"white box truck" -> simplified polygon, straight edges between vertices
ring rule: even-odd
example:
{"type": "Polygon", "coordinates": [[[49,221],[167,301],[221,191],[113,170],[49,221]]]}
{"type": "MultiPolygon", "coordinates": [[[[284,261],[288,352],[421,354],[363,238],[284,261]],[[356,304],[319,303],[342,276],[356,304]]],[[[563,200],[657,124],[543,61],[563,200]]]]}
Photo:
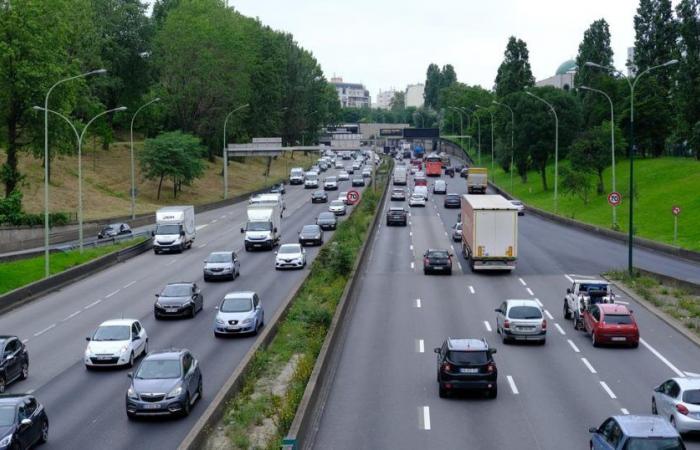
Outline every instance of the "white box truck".
{"type": "Polygon", "coordinates": [[[283,217],[283,212],[286,208],[282,194],[276,193],[264,193],[255,195],[249,199],[249,205],[266,205],[272,207],[278,207],[280,213],[280,217],[283,217]]]}
{"type": "Polygon", "coordinates": [[[241,230],[244,235],[244,246],[246,251],[250,251],[254,249],[265,249],[272,250],[278,244],[281,237],[281,212],[279,206],[274,205],[256,204],[250,204],[247,209],[247,221],[245,225],[241,230]]]}
{"type": "Polygon", "coordinates": [[[472,270],[514,270],[517,256],[518,223],[517,208],[506,199],[499,195],[462,195],[461,204],[462,238],[462,250],[464,257],[468,259],[472,270]]]}
{"type": "Polygon", "coordinates": [[[289,181],[290,185],[299,185],[303,184],[304,180],[304,169],[301,167],[295,167],[290,170],[290,172],[289,181]]]}
{"type": "Polygon", "coordinates": [[[310,171],[305,173],[304,178],[304,185],[305,189],[316,188],[318,188],[319,185],[318,180],[318,173],[310,171]]]}
{"type": "Polygon", "coordinates": [[[467,182],[467,190],[469,194],[479,192],[477,193],[485,194],[486,192],[488,181],[488,173],[486,168],[471,167],[468,169],[467,182]]]}
{"type": "Polygon", "coordinates": [[[398,166],[394,168],[392,180],[393,180],[393,185],[399,186],[403,186],[407,185],[407,170],[406,166],[398,166]]]}
{"type": "Polygon", "coordinates": [[[192,246],[196,233],[196,229],[194,207],[190,206],[172,206],[162,208],[156,211],[156,229],[152,232],[153,238],[153,249],[155,254],[174,251],[181,252],[192,246]]]}

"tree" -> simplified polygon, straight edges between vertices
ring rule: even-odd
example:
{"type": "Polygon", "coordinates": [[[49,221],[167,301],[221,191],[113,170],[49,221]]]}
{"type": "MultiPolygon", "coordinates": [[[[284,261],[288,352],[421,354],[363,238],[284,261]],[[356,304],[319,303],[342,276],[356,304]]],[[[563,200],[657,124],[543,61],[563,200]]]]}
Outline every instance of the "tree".
{"type": "MultiPolygon", "coordinates": [[[[597,194],[603,194],[605,191],[603,176],[603,172],[606,167],[610,166],[612,161],[611,146],[611,137],[610,122],[606,121],[599,125],[588,130],[580,135],[572,144],[568,156],[573,170],[587,172],[594,171],[598,177],[597,190],[597,194]]],[[[624,149],[626,145],[619,128],[615,127],[615,133],[616,149],[624,149]]]]}
{"type": "MultiPolygon", "coordinates": [[[[582,42],[580,43],[576,59],[577,71],[575,77],[575,85],[593,87],[607,91],[608,95],[613,95],[610,91],[610,75],[596,68],[589,67],[584,64],[589,61],[608,67],[613,65],[613,52],[611,48],[609,26],[605,19],[600,19],[593,22],[585,32],[582,42]]],[[[589,127],[599,123],[605,118],[609,116],[609,103],[602,95],[585,90],[579,90],[578,95],[582,102],[584,126],[589,127]]]]}
{"type": "Polygon", "coordinates": [[[426,79],[424,91],[424,103],[425,107],[437,108],[439,91],[441,87],[441,72],[439,66],[431,63],[427,69],[426,79]]]}
{"type": "Polygon", "coordinates": [[[144,140],[144,149],[140,156],[140,161],[143,172],[145,178],[151,180],[158,179],[157,199],[160,199],[162,185],[164,178],[170,178],[173,182],[173,197],[175,198],[178,191],[181,191],[182,185],[188,185],[202,175],[204,168],[201,157],[205,149],[201,145],[200,140],[195,136],[177,131],[159,134],[156,138],[144,140]]]}
{"type": "Polygon", "coordinates": [[[405,109],[405,92],[401,91],[395,93],[390,102],[390,110],[394,112],[398,112],[405,109]]]}
{"type": "Polygon", "coordinates": [[[592,187],[592,183],[590,173],[586,171],[582,171],[571,169],[564,166],[561,167],[562,179],[562,191],[566,194],[577,196],[587,205],[589,202],[590,192],[592,187]]]}
{"type": "Polygon", "coordinates": [[[677,141],[683,142],[689,141],[696,158],[700,160],[700,143],[697,139],[695,130],[700,119],[700,0],[681,0],[676,9],[679,37],[678,48],[680,56],[680,62],[677,75],[677,84],[673,96],[677,113],[677,141]]]}
{"type": "Polygon", "coordinates": [[[502,98],[512,93],[521,91],[527,87],[534,86],[535,79],[532,74],[529,59],[529,52],[527,48],[527,43],[512,36],[509,39],[504,55],[504,59],[499,67],[495,82],[495,91],[497,97],[502,98]]]}

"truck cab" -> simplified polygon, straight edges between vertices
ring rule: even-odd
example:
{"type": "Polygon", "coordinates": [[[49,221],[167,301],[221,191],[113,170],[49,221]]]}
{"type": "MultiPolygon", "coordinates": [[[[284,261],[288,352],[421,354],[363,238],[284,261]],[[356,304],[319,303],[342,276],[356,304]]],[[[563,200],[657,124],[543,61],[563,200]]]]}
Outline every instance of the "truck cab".
{"type": "Polygon", "coordinates": [[[245,235],[244,240],[244,246],[246,251],[250,251],[254,249],[263,249],[272,250],[279,242],[281,235],[281,219],[279,207],[275,205],[251,204],[247,210],[247,221],[245,225],[240,231],[245,235]]]}
{"type": "Polygon", "coordinates": [[[152,231],[153,241],[153,248],[155,255],[164,252],[182,252],[187,248],[191,248],[196,234],[194,206],[171,206],[162,208],[156,211],[156,228],[152,231]]]}
{"type": "Polygon", "coordinates": [[[583,313],[586,309],[595,304],[602,303],[614,303],[615,297],[609,282],[604,280],[592,279],[574,279],[571,287],[567,289],[564,301],[563,311],[565,319],[573,319],[575,328],[578,329],[582,327],[583,313]]]}

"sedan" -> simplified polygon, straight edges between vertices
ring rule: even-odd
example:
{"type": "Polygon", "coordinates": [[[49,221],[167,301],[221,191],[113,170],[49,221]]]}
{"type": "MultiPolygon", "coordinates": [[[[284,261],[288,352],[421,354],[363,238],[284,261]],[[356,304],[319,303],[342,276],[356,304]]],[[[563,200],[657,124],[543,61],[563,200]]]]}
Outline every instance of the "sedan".
{"type": "Polygon", "coordinates": [[[413,207],[414,206],[420,206],[425,207],[426,205],[426,200],[424,196],[419,194],[412,194],[410,198],[409,199],[409,206],[413,207]]]}
{"type": "Polygon", "coordinates": [[[284,194],[286,193],[285,187],[283,183],[278,183],[280,184],[276,184],[271,187],[269,192],[271,193],[275,193],[284,194]]]}
{"type": "Polygon", "coordinates": [[[126,394],[126,411],[128,419],[134,419],[140,416],[189,416],[192,407],[202,396],[202,374],[198,362],[188,349],[171,349],[152,353],[143,360],[136,371],[128,374],[131,382],[126,394]]]}
{"type": "Polygon", "coordinates": [[[233,280],[240,275],[240,262],[235,252],[212,252],[204,262],[203,275],[204,281],[209,281],[210,279],[223,278],[233,280]]]}
{"type": "Polygon", "coordinates": [[[336,215],[346,215],[347,211],[346,203],[342,200],[338,199],[339,200],[334,200],[330,202],[329,208],[329,212],[331,212],[335,214],[336,215]]]}
{"type": "Polygon", "coordinates": [[[154,315],[157,320],[166,317],[185,317],[194,318],[197,312],[203,310],[203,296],[196,283],[190,282],[180,282],[176,283],[169,283],[159,294],[155,294],[157,299],[154,305],[154,315]]]}
{"type": "Polygon", "coordinates": [[[454,225],[453,225],[451,233],[453,241],[458,242],[462,241],[462,224],[463,223],[459,222],[454,225]]]}
{"type": "Polygon", "coordinates": [[[4,394],[8,385],[13,382],[19,380],[25,380],[28,376],[28,372],[29,362],[27,349],[20,339],[16,336],[5,335],[0,337],[0,347],[2,350],[2,358],[0,361],[0,394],[4,394]]]}
{"type": "Polygon", "coordinates": [[[312,193],[311,198],[312,203],[326,203],[328,200],[328,196],[326,192],[322,191],[316,191],[312,193]]]}
{"type": "Polygon", "coordinates": [[[132,231],[127,223],[116,223],[114,224],[110,224],[102,228],[102,230],[98,233],[97,238],[99,239],[112,238],[118,236],[128,235],[132,235],[132,231]]]}
{"type": "Polygon", "coordinates": [[[428,249],[423,256],[423,264],[424,274],[435,273],[443,273],[451,275],[452,271],[452,254],[448,250],[432,249],[428,249]]]}
{"type": "Polygon", "coordinates": [[[302,246],[307,245],[322,245],[324,240],[323,237],[323,231],[319,225],[305,225],[301,230],[299,234],[299,242],[302,246]]]}
{"type": "Polygon", "coordinates": [[[405,201],[406,199],[406,193],[404,189],[400,188],[393,188],[391,194],[391,200],[394,201],[405,201]]]}
{"type": "Polygon", "coordinates": [[[670,422],[676,429],[681,434],[700,431],[700,377],[670,378],[653,390],[652,395],[651,410],[653,414],[668,418],[670,422]]]}
{"type": "Polygon", "coordinates": [[[291,268],[301,269],[306,266],[306,250],[299,244],[285,244],[280,246],[279,250],[276,252],[275,265],[275,270],[291,268]]]}
{"type": "Polygon", "coordinates": [[[517,212],[518,216],[523,216],[525,208],[524,203],[518,200],[510,200],[510,203],[517,208],[517,212]]]}
{"type": "Polygon", "coordinates": [[[218,310],[215,318],[214,329],[215,337],[221,337],[226,335],[245,334],[257,334],[258,330],[264,325],[264,310],[260,299],[257,293],[250,291],[243,292],[233,292],[226,295],[217,308],[218,310]]]}
{"type": "Polygon", "coordinates": [[[148,354],[148,340],[147,333],[138,320],[132,319],[115,319],[102,322],[92,336],[85,338],[88,342],[84,357],[85,368],[125,366],[133,367],[135,358],[148,354]]]}
{"type": "Polygon", "coordinates": [[[31,449],[36,445],[44,444],[48,441],[49,427],[49,421],[44,406],[38,402],[34,396],[26,394],[17,394],[13,395],[3,395],[0,399],[0,449],[31,449]]]}
{"type": "Polygon", "coordinates": [[[352,180],[352,186],[355,187],[361,187],[365,186],[365,182],[364,178],[355,176],[352,180]]]}
{"type": "Polygon", "coordinates": [[[335,230],[337,226],[337,219],[334,213],[328,212],[321,212],[316,220],[316,224],[320,226],[324,230],[335,230]]]}
{"type": "Polygon", "coordinates": [[[447,194],[444,200],[444,207],[447,208],[460,208],[461,206],[461,198],[459,194],[449,193],[451,194],[447,194]]]}
{"type": "Polygon", "coordinates": [[[345,181],[349,180],[349,174],[347,171],[343,170],[339,172],[337,176],[338,181],[345,181]]]}

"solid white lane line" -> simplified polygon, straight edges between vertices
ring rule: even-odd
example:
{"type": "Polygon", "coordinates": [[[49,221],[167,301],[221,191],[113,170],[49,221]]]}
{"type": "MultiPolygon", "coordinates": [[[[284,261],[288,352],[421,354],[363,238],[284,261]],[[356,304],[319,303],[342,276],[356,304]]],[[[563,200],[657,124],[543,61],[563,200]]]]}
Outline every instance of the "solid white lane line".
{"type": "Polygon", "coordinates": [[[522,279],[524,278],[519,278],[519,281],[523,286],[527,286],[526,282],[522,279]]]}
{"type": "Polygon", "coordinates": [[[459,270],[462,270],[462,263],[458,261],[457,262],[457,267],[459,267],[459,270]]]}
{"type": "Polygon", "coordinates": [[[85,310],[86,310],[98,304],[103,300],[99,299],[89,304],[82,308],[85,310]]]}
{"type": "Polygon", "coordinates": [[[564,275],[565,277],[568,281],[573,283],[573,279],[568,275],[566,274],[564,275]]]}
{"type": "Polygon", "coordinates": [[[415,267],[415,266],[414,262],[410,262],[412,263],[410,264],[412,271],[415,267]]]}
{"type": "Polygon", "coordinates": [[[429,406],[423,406],[423,429],[427,430],[431,430],[429,406]]]}
{"type": "Polygon", "coordinates": [[[473,286],[472,287],[470,284],[469,289],[471,293],[471,294],[475,294],[475,290],[473,286]]]}
{"type": "Polygon", "coordinates": [[[550,320],[554,320],[554,318],[549,311],[545,309],[544,311],[547,316],[550,320]]]}
{"type": "Polygon", "coordinates": [[[196,226],[196,231],[198,231],[208,226],[208,224],[201,224],[203,225],[196,226]]]}
{"type": "Polygon", "coordinates": [[[645,339],[640,338],[640,342],[659,359],[665,364],[674,372],[680,377],[685,377],[685,373],[681,371],[676,367],[655,349],[644,340],[645,339]]]}
{"type": "Polygon", "coordinates": [[[629,305],[629,302],[627,302],[620,300],[615,299],[615,303],[626,305],[629,305]]]}
{"type": "Polygon", "coordinates": [[[121,289],[118,289],[114,291],[109,294],[108,293],[105,297],[106,299],[111,297],[118,293],[121,289]]]}
{"type": "Polygon", "coordinates": [[[515,383],[512,376],[511,375],[507,375],[507,380],[510,386],[511,390],[515,395],[519,394],[519,392],[515,383]]]}
{"type": "Polygon", "coordinates": [[[79,310],[71,314],[64,319],[62,320],[65,321],[70,320],[72,318],[76,316],[82,312],[82,310],[79,310]]]}
{"type": "Polygon", "coordinates": [[[558,323],[554,323],[555,327],[556,327],[560,334],[564,335],[566,334],[564,330],[562,328],[558,323]]]}
{"type": "Polygon", "coordinates": [[[491,332],[492,330],[492,329],[488,321],[484,321],[483,324],[484,322],[485,327],[487,330],[487,331],[491,332]]]}
{"type": "Polygon", "coordinates": [[[626,415],[630,414],[629,413],[629,411],[625,408],[621,408],[621,412],[626,415]]]}
{"type": "Polygon", "coordinates": [[[613,391],[610,388],[604,381],[600,381],[600,384],[603,388],[613,400],[617,398],[613,391]]]}
{"type": "Polygon", "coordinates": [[[136,282],[135,280],[129,283],[122,287],[125,289],[135,284],[136,282]]]}
{"type": "Polygon", "coordinates": [[[416,308],[421,308],[421,300],[422,299],[418,298],[415,303],[416,303],[416,308]]]}
{"type": "Polygon", "coordinates": [[[586,358],[582,357],[581,360],[584,363],[591,373],[596,374],[597,372],[595,369],[586,358]]]}
{"type": "Polygon", "coordinates": [[[691,377],[700,377],[700,374],[695,373],[691,372],[685,371],[686,376],[691,377]]]}
{"type": "Polygon", "coordinates": [[[417,349],[419,353],[424,353],[424,341],[423,339],[419,339],[417,343],[417,349]]]}
{"type": "Polygon", "coordinates": [[[543,307],[543,305],[541,301],[540,302],[539,298],[535,298],[534,300],[535,300],[537,304],[541,307],[543,307]]]}
{"type": "Polygon", "coordinates": [[[37,337],[52,329],[57,325],[55,323],[38,332],[34,333],[34,337],[37,337]]]}
{"type": "Polygon", "coordinates": [[[576,345],[569,339],[567,340],[572,349],[577,353],[581,352],[580,351],[576,345]]]}
{"type": "Polygon", "coordinates": [[[529,287],[527,288],[526,289],[529,294],[529,295],[534,296],[534,293],[529,287]]]}

